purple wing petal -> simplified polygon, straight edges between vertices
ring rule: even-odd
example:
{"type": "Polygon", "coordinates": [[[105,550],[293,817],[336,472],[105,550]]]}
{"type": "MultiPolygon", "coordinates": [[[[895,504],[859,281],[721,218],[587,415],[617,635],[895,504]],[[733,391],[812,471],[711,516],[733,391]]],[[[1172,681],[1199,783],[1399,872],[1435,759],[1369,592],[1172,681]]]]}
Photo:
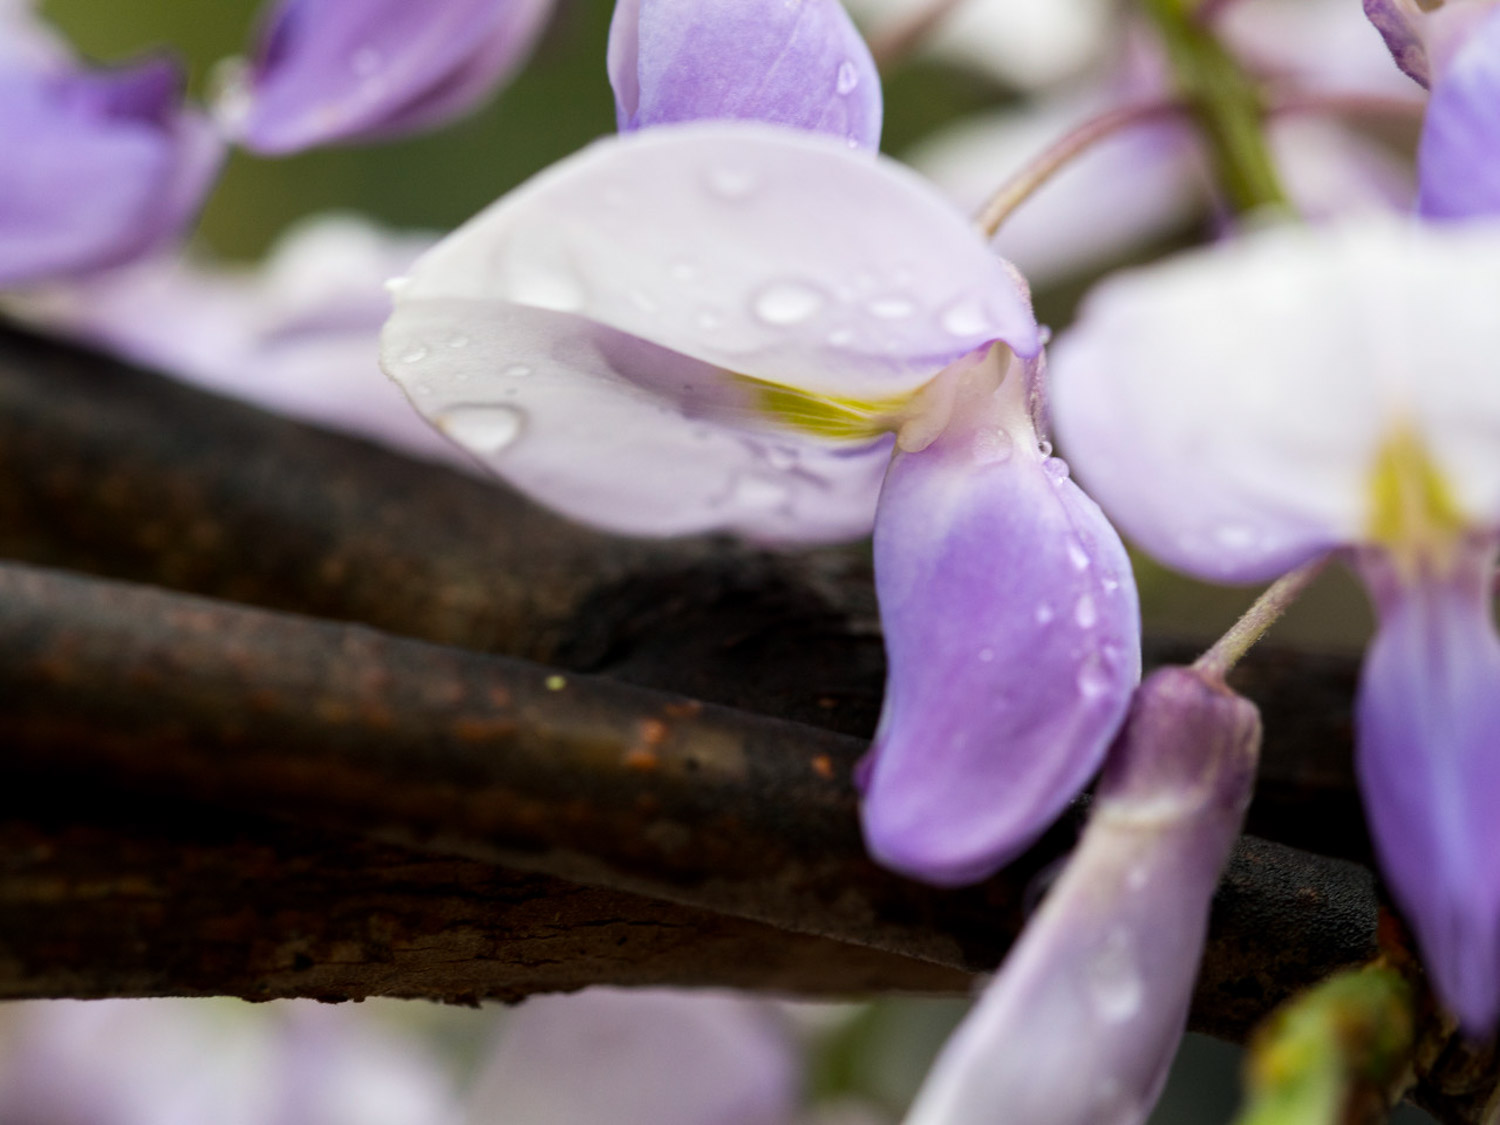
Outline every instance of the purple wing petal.
{"type": "Polygon", "coordinates": [[[619,0],[611,30],[609,66],[621,130],[710,118],[747,119],[827,133],[847,140],[852,147],[878,149],[882,108],[880,77],[865,43],[838,0],[802,0],[794,5],[778,0],[619,0]]]}
{"type": "Polygon", "coordinates": [[[906,1121],[911,1125],[1133,1125],[1145,1121],[1160,1090],[1185,1021],[1203,945],[1212,892],[1238,832],[1251,791],[1260,727],[1254,706],[1184,669],[1164,669],[1143,683],[1122,736],[1111,753],[1083,839],[985,995],[944,1050],[906,1121]]]}
{"type": "Polygon", "coordinates": [[[234,92],[225,114],[242,144],[261,153],[285,154],[328,143],[379,138],[434,126],[467,112],[502,84],[526,56],[552,7],[553,0],[324,0],[283,0],[270,16],[245,89],[234,92]]]}
{"type": "Polygon", "coordinates": [[[1389,561],[1372,554],[1363,561],[1380,609],[1381,627],[1366,657],[1358,699],[1358,749],[1361,786],[1383,870],[1416,930],[1439,994],[1475,1036],[1491,1033],[1500,1009],[1500,820],[1494,813],[1495,794],[1500,793],[1500,645],[1490,615],[1490,583],[1497,552],[1492,548],[1469,547],[1451,575],[1408,583],[1395,576],[1389,561]]]}
{"type": "Polygon", "coordinates": [[[1436,82],[1426,117],[1418,155],[1420,190],[1418,209],[1427,218],[1449,219],[1500,215],[1500,9],[1495,10],[1466,41],[1436,82]]]}
{"type": "Polygon", "coordinates": [[[799,1080],[790,1042],[769,1006],[722,994],[596,988],[574,996],[533,998],[514,1012],[476,1090],[470,1120],[473,1125],[581,1125],[596,1122],[614,1125],[784,1125],[793,1119],[799,1080]]]}
{"type": "Polygon", "coordinates": [[[1363,0],[1364,11],[1385,42],[1397,66],[1414,80],[1424,86],[1430,85],[1431,69],[1427,49],[1420,31],[1421,11],[1412,0],[1363,0]]]}
{"type": "Polygon", "coordinates": [[[177,236],[191,222],[218,169],[222,150],[205,118],[182,107],[180,75],[172,62],[156,59],[114,72],[50,71],[44,74],[18,70],[0,74],[0,140],[10,152],[25,152],[25,160],[7,161],[0,169],[0,285],[12,285],[80,274],[129,261],[177,236]]]}
{"type": "Polygon", "coordinates": [[[873,855],[895,869],[944,885],[974,881],[994,871],[1038,836],[1095,772],[1125,712],[1140,667],[1138,610],[1130,566],[1119,540],[1094,504],[1072,483],[1062,462],[1044,456],[1025,417],[995,420],[974,409],[964,414],[976,424],[953,426],[922,452],[897,454],[880,498],[874,543],[876,576],[890,665],[883,715],[865,772],[864,826],[873,855]]]}

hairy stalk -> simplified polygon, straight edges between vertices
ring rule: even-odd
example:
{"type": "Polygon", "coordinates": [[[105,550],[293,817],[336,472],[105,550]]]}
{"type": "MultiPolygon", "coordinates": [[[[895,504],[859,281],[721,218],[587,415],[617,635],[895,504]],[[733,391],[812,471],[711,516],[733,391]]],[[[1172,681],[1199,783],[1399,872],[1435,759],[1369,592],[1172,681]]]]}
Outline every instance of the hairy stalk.
{"type": "Polygon", "coordinates": [[[1181,113],[1186,107],[1178,100],[1162,100],[1127,106],[1104,113],[1083,123],[1057,141],[1008,180],[989,200],[976,218],[975,223],[988,236],[993,237],[1006,220],[1028,199],[1071,162],[1101,141],[1126,128],[1181,113]]]}
{"type": "Polygon", "coordinates": [[[1194,663],[1194,668],[1221,681],[1238,662],[1300,596],[1327,564],[1327,556],[1322,556],[1285,575],[1270,586],[1229,630],[1194,663]]]}
{"type": "Polygon", "coordinates": [[[1200,6],[1192,0],[1142,0],[1142,7],[1156,27],[1166,49],[1179,92],[1193,110],[1209,144],[1218,179],[1230,204],[1238,214],[1269,208],[1291,210],[1270,154],[1262,127],[1263,105],[1255,84],[1200,17],[1200,6]]]}

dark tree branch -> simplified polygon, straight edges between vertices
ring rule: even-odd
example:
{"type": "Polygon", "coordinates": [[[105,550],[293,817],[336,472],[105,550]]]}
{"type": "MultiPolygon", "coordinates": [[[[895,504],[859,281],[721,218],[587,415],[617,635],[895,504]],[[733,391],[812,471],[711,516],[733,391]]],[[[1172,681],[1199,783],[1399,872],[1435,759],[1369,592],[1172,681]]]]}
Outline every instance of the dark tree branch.
{"type": "MultiPolygon", "coordinates": [[[[861,548],[772,555],[716,539],[646,542],[601,535],[544,512],[507,490],[273,416],[76,349],[0,328],[0,555],[374,627],[409,637],[543,661],[867,738],[881,699],[884,663],[869,569],[861,548]]],[[[1369,855],[1350,766],[1349,707],[1355,670],[1348,659],[1260,649],[1244,662],[1236,679],[1263,709],[1269,738],[1251,829],[1284,842],[1362,861],[1369,855]]],[[[1191,659],[1190,647],[1148,638],[1147,664],[1191,659]]]]}

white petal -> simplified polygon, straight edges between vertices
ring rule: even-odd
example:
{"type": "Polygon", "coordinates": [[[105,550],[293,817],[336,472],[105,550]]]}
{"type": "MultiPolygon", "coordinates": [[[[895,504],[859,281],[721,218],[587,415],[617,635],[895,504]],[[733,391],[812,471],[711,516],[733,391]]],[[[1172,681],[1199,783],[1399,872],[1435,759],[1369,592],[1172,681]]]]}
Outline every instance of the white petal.
{"type": "Polygon", "coordinates": [[[397,308],[439,297],[505,303],[576,314],[715,366],[827,394],[880,398],[913,390],[958,356],[999,337],[1027,356],[1040,346],[1024,289],[963,218],[917,176],[891,161],[876,161],[827,138],[752,123],[719,122],[657,128],[599,142],[548,170],[477,217],[419,261],[397,308]]]}
{"type": "Polygon", "coordinates": [[[753,410],[750,392],[727,372],[573,315],[496,302],[433,299],[403,301],[384,338],[385,367],[404,385],[421,411],[494,471],[545,504],[595,526],[626,533],[664,535],[724,529],[762,540],[839,540],[865,535],[872,525],[875,501],[889,456],[890,440],[833,445],[774,429],[753,410]]]}
{"type": "Polygon", "coordinates": [[[1366,539],[1372,514],[1372,476],[1380,449],[1404,426],[1420,438],[1468,519],[1481,528],[1500,526],[1500,380],[1494,372],[1500,341],[1500,226],[1474,224],[1436,230],[1391,222],[1367,222],[1336,229],[1278,229],[1118,277],[1098,288],[1053,357],[1054,405],[1061,439],[1080,476],[1126,532],[1168,563],[1206,577],[1248,581],[1273,575],[1323,547],[1366,539]]]}

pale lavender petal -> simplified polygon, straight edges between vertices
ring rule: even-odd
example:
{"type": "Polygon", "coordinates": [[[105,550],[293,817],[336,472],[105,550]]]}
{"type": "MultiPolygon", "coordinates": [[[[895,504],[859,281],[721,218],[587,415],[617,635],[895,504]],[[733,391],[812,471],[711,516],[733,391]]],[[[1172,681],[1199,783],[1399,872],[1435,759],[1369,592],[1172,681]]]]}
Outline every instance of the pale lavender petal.
{"type": "Polygon", "coordinates": [[[37,15],[35,0],[0,0],[0,67],[8,70],[20,67],[36,70],[67,65],[70,55],[60,36],[37,15]]]}
{"type": "Polygon", "coordinates": [[[1264,232],[1108,280],[1091,295],[1074,327],[1052,351],[1053,406],[1063,450],[1122,531],[1168,564],[1214,581],[1270,579],[1336,545],[1368,537],[1373,473],[1384,448],[1407,427],[1419,438],[1466,519],[1483,528],[1500,523],[1500,461],[1493,455],[1500,429],[1500,381],[1493,377],[1493,356],[1500,347],[1500,226],[1472,224],[1447,228],[1385,220],[1264,232]]]}
{"type": "Polygon", "coordinates": [[[1425,964],[1441,998],[1474,1036],[1490,1034],[1500,1013],[1500,824],[1493,802],[1500,789],[1500,645],[1491,616],[1491,586],[1497,550],[1490,544],[1465,546],[1448,575],[1403,579],[1388,559],[1371,551],[1362,562],[1380,612],[1380,629],[1367,654],[1357,703],[1358,762],[1361,787],[1383,871],[1420,938],[1425,964]]]}
{"type": "Polygon", "coordinates": [[[756,409],[755,392],[729,372],[578,316],[499,302],[428,300],[410,303],[386,331],[383,360],[427,417],[482,463],[532,497],[581,521],[621,533],[663,535],[727,530],[761,541],[834,541],[868,534],[890,449],[890,437],[831,443],[776,426],[756,409]]]}
{"type": "Polygon", "coordinates": [[[1500,9],[1496,9],[1465,42],[1434,86],[1420,142],[1418,161],[1420,181],[1419,212],[1426,218],[1447,219],[1500,215],[1500,9]]]}
{"type": "Polygon", "coordinates": [[[1068,478],[1066,465],[1043,454],[1023,409],[997,410],[962,389],[953,424],[926,450],[897,453],[880,498],[874,542],[876,576],[889,663],[885,708],[864,773],[863,823],[870,850],[880,863],[941,885],[972,882],[994,871],[1039,836],[1094,773],[1126,710],[1140,668],[1138,607],[1129,562],[1116,535],[1097,508],[1068,478]]]}
{"type": "Polygon", "coordinates": [[[552,9],[553,0],[422,0],[282,0],[268,17],[256,57],[241,84],[229,90],[222,110],[227,124],[242,144],[259,153],[284,154],[334,142],[382,138],[438,125],[473,109],[504,82],[524,60],[552,9]]]}
{"type": "Polygon", "coordinates": [[[740,1125],[789,1125],[798,1099],[798,1070],[790,1042],[770,1006],[725,994],[595,988],[576,995],[531,998],[508,1019],[499,1044],[476,1088],[468,1125],[740,1125]]]}
{"type": "Polygon", "coordinates": [[[854,147],[878,150],[882,107],[880,76],[863,40],[838,0],[804,0],[790,5],[783,0],[619,0],[611,28],[609,67],[621,130],[704,119],[746,119],[832,134],[854,147]]]}
{"type": "Polygon", "coordinates": [[[1288,114],[1273,119],[1266,133],[1285,188],[1300,215],[1311,221],[1329,222],[1363,214],[1408,214],[1416,194],[1416,181],[1408,160],[1400,158],[1386,145],[1335,120],[1308,115],[1288,114]]]}
{"type": "Polygon", "coordinates": [[[171,61],[155,58],[118,71],[90,72],[51,68],[39,72],[22,68],[0,72],[0,141],[8,152],[25,152],[26,159],[6,161],[0,171],[0,287],[83,274],[131,260],[180,235],[192,219],[218,170],[222,150],[205,118],[183,107],[180,72],[171,61]]]}
{"type": "Polygon", "coordinates": [[[405,453],[479,472],[472,459],[435,431],[379,368],[379,332],[391,306],[383,282],[405,270],[433,240],[426,237],[392,235],[350,217],[310,221],[288,233],[259,272],[211,266],[180,256],[154,258],[77,283],[46,287],[10,304],[11,313],[54,333],[84,340],[159,371],[279,413],[380,442],[405,453]]]}
{"type": "Polygon", "coordinates": [[[1161,1088],[1184,1025],[1206,933],[1210,900],[1250,799],[1261,725],[1253,705],[1185,669],[1163,669],[1142,684],[1125,729],[1110,755],[1083,838],[982,999],[944,1050],[906,1121],[910,1125],[1133,1125],[1145,1121],[1161,1088]]]}
{"type": "Polygon", "coordinates": [[[1296,85],[1297,89],[1370,94],[1414,95],[1410,81],[1392,63],[1391,55],[1379,34],[1354,0],[1236,0],[1222,5],[1214,24],[1229,46],[1259,73],[1296,85]]]}
{"type": "MultiPolygon", "coordinates": [[[[820,136],[745,122],[715,122],[656,128],[602,141],[551,168],[477,217],[423,258],[397,300],[396,327],[407,309],[437,299],[517,305],[578,315],[726,370],[816,393],[865,399],[909,395],[955,359],[997,338],[1029,357],[1041,347],[1024,284],[938,194],[910,171],[820,136]]],[[[454,322],[452,331],[470,333],[470,324],[454,322]]]]}

